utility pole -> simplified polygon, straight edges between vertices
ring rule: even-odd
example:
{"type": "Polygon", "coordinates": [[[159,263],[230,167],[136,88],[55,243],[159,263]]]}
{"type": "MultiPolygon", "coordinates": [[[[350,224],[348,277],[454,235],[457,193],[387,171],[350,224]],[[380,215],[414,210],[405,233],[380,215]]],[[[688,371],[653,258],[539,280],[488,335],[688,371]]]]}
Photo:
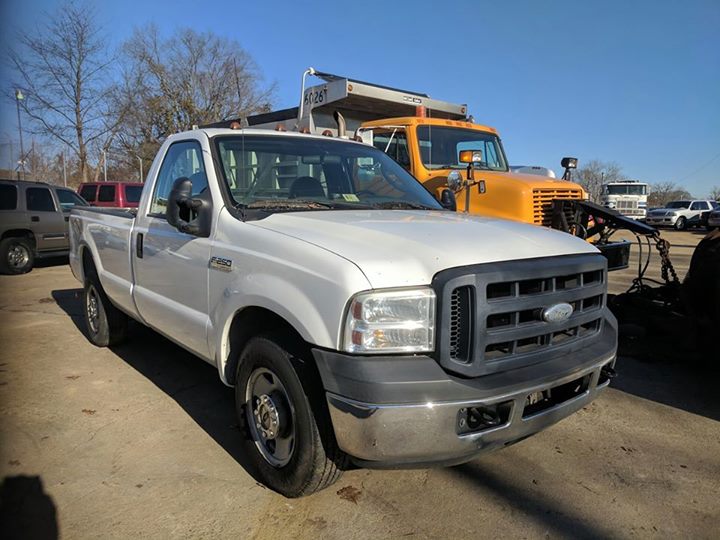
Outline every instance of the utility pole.
{"type": "Polygon", "coordinates": [[[20,106],[20,101],[26,98],[25,97],[20,89],[16,89],[15,92],[16,104],[17,108],[18,126],[20,142],[20,158],[19,163],[21,167],[23,175],[23,179],[25,179],[25,166],[24,151],[22,129],[21,123],[20,106]]]}
{"type": "Polygon", "coordinates": [[[62,153],[63,169],[63,177],[64,187],[67,187],[67,181],[66,166],[66,162],[65,153],[63,149],[62,153]]]}
{"type": "Polygon", "coordinates": [[[103,163],[104,177],[104,181],[107,182],[107,167],[106,150],[104,149],[102,150],[103,158],[103,163]]]}
{"type": "Polygon", "coordinates": [[[141,157],[140,156],[136,156],[139,161],[140,167],[140,180],[139,180],[141,183],[144,182],[143,167],[143,161],[141,157]]]}

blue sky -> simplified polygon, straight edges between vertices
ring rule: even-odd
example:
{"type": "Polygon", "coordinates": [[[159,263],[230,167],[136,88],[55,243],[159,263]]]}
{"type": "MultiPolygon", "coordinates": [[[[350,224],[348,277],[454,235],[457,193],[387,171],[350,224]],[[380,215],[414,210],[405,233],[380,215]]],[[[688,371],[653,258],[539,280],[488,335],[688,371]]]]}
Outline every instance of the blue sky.
{"type": "MultiPolygon", "coordinates": [[[[278,84],[275,105],[279,108],[296,105],[300,74],[307,67],[430,94],[434,98],[466,103],[477,121],[498,128],[511,164],[543,165],[559,171],[559,160],[564,155],[618,162],[630,177],[650,182],[676,180],[696,196],[703,196],[720,181],[720,0],[579,2],[575,1],[374,1],[352,2],[242,1],[222,2],[122,0],[94,3],[111,45],[119,45],[137,27],[153,21],[165,34],[183,26],[236,38],[258,63],[267,80],[278,84]]],[[[49,0],[0,0],[0,47],[7,48],[13,29],[31,29],[59,4],[49,0]]],[[[16,137],[17,127],[14,103],[0,104],[0,138],[16,137]]],[[[1,85],[6,92],[8,84],[6,71],[1,85]]]]}

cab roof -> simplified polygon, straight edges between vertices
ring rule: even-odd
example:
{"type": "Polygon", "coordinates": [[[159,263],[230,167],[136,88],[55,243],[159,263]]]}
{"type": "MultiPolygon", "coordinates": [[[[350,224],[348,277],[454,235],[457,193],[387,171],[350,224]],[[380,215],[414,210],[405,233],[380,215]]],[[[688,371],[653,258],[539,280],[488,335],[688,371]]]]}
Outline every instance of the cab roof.
{"type": "Polygon", "coordinates": [[[413,116],[403,117],[386,118],[379,120],[368,121],[362,123],[362,127],[374,127],[387,126],[395,124],[406,126],[413,126],[426,125],[442,127],[456,127],[492,133],[499,136],[498,132],[495,128],[488,126],[465,121],[413,116]]]}

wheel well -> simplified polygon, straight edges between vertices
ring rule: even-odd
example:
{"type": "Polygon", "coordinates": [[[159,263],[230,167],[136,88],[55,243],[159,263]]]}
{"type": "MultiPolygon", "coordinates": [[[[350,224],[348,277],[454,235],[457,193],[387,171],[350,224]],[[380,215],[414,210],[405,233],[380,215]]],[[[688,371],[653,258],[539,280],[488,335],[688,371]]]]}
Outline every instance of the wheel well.
{"type": "Polygon", "coordinates": [[[88,275],[96,273],[96,268],[90,250],[86,247],[82,247],[82,259],[83,278],[86,278],[88,275]]]}
{"type": "Polygon", "coordinates": [[[32,243],[33,250],[36,245],[35,235],[29,230],[21,229],[10,229],[12,230],[5,231],[0,238],[2,240],[8,238],[25,238],[32,243]]]}
{"type": "Polygon", "coordinates": [[[255,306],[245,308],[235,314],[229,330],[228,338],[229,343],[227,360],[224,367],[225,380],[230,384],[235,384],[236,369],[242,350],[250,339],[256,336],[271,334],[281,337],[286,346],[294,348],[299,356],[309,358],[305,355],[310,354],[309,346],[291,324],[283,318],[270,310],[255,306]]]}

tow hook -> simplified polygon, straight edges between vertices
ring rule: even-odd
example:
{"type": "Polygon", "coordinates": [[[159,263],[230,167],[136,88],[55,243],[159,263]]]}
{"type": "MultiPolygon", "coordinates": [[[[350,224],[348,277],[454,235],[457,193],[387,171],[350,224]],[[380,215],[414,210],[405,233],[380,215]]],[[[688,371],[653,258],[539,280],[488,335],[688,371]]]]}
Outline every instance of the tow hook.
{"type": "Polygon", "coordinates": [[[601,379],[606,380],[610,380],[616,377],[617,376],[617,372],[616,371],[612,366],[606,365],[601,368],[601,379]]]}

